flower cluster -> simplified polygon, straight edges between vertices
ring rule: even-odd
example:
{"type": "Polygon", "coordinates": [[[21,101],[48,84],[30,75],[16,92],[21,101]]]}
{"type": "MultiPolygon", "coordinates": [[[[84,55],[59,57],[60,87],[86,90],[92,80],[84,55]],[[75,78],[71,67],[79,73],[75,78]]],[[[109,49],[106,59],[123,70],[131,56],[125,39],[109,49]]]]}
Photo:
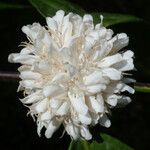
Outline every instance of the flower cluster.
{"type": "Polygon", "coordinates": [[[37,131],[40,137],[40,132],[43,127],[45,128],[45,135],[47,138],[51,138],[54,132],[58,129],[60,125],[64,126],[66,132],[74,139],[80,138],[90,140],[92,136],[89,130],[89,126],[94,126],[97,124],[101,124],[102,126],[109,127],[111,123],[107,116],[110,112],[110,109],[116,106],[125,105],[131,101],[130,98],[122,94],[122,92],[127,91],[130,93],[134,93],[134,89],[126,84],[134,81],[124,75],[129,75],[125,72],[134,69],[133,60],[133,54],[132,50],[118,51],[128,45],[129,39],[125,33],[120,33],[113,37],[113,31],[104,27],[102,23],[103,19],[101,15],[101,23],[94,25],[92,15],[85,15],[82,17],[76,14],[70,13],[65,16],[64,11],[59,10],[54,17],[46,17],[48,27],[43,27],[38,23],[34,23],[31,25],[23,26],[22,30],[27,36],[29,42],[24,42],[24,47],[20,53],[14,53],[9,55],[8,62],[19,63],[23,64],[19,68],[21,82],[20,80],[18,91],[24,91],[25,97],[20,101],[29,108],[29,114],[36,118],[37,126],[37,131]]]}

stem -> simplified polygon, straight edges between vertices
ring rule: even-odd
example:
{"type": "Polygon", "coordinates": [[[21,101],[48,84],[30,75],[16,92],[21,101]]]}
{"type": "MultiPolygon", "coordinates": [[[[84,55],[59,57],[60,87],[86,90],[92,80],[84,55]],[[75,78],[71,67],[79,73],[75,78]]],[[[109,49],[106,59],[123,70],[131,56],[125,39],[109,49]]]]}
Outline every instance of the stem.
{"type": "MultiPolygon", "coordinates": [[[[17,73],[13,72],[0,72],[0,81],[19,81],[19,73],[15,72],[17,73]]],[[[150,93],[150,84],[144,83],[135,83],[134,86],[135,91],[137,92],[150,93]]]]}
{"type": "Polygon", "coordinates": [[[142,83],[136,83],[134,86],[135,91],[137,92],[150,93],[150,84],[142,83]]]}
{"type": "Polygon", "coordinates": [[[18,81],[19,79],[19,73],[11,72],[0,72],[0,81],[18,81]]]}

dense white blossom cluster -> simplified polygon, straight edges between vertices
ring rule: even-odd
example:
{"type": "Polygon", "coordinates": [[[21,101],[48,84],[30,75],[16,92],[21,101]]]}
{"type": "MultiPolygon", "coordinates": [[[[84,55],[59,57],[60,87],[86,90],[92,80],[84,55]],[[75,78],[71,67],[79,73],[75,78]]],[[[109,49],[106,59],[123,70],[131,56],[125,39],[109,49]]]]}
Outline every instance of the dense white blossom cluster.
{"type": "Polygon", "coordinates": [[[60,125],[64,126],[65,130],[73,139],[82,138],[88,140],[92,139],[92,136],[89,130],[89,126],[95,126],[96,124],[100,124],[103,126],[108,127],[112,124],[106,115],[110,113],[110,109],[116,106],[125,105],[131,101],[130,98],[122,94],[122,92],[127,91],[130,93],[134,93],[134,89],[126,84],[134,80],[123,76],[128,74],[125,72],[134,69],[133,60],[133,52],[129,50],[118,52],[123,48],[128,45],[129,39],[125,33],[120,33],[113,37],[113,31],[104,27],[102,23],[102,16],[101,19],[101,23],[94,25],[92,15],[85,15],[82,17],[76,14],[70,13],[65,16],[64,11],[59,10],[54,17],[47,17],[46,19],[48,27],[43,27],[38,23],[34,23],[31,25],[23,26],[22,31],[26,34],[29,41],[24,43],[24,47],[20,53],[14,53],[9,55],[9,61],[15,63],[20,63],[23,65],[19,69],[21,81],[20,80],[18,91],[24,91],[25,97],[21,100],[29,109],[29,113],[36,118],[37,124],[37,131],[39,135],[42,128],[45,127],[45,135],[47,138],[51,138],[54,132],[58,129],[60,125]]]}

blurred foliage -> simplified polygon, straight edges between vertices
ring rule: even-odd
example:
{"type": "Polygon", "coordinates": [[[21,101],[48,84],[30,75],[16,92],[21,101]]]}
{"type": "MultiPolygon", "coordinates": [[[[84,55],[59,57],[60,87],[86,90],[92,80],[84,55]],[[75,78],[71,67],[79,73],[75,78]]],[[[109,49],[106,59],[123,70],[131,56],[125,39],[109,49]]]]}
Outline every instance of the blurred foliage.
{"type": "Polygon", "coordinates": [[[127,145],[112,137],[106,134],[101,134],[101,135],[103,142],[99,143],[95,141],[94,140],[91,144],[88,142],[83,140],[77,141],[72,141],[70,145],[69,150],[134,150],[128,146],[127,145]]]}
{"type": "Polygon", "coordinates": [[[23,5],[17,4],[13,4],[2,2],[0,2],[0,10],[9,9],[19,9],[30,8],[30,6],[23,5]]]}
{"type": "MultiPolygon", "coordinates": [[[[65,11],[66,13],[73,12],[78,13],[76,14],[82,15],[89,12],[87,12],[77,5],[68,1],[64,0],[29,0],[29,2],[38,10],[41,15],[45,17],[49,16],[53,16],[54,15],[56,11],[61,9],[65,11]]],[[[93,15],[95,24],[100,22],[100,15],[103,15],[104,19],[103,24],[104,22],[104,26],[107,26],[114,25],[119,23],[132,22],[141,20],[137,17],[131,15],[117,14],[110,13],[96,12],[92,12],[94,13],[90,13],[93,15]]]]}

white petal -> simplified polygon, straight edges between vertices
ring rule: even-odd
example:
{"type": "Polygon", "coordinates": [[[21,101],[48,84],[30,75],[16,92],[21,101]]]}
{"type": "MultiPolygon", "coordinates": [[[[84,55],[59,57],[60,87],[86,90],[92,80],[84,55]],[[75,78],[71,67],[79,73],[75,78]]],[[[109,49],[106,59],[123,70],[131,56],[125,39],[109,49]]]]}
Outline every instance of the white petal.
{"type": "Polygon", "coordinates": [[[114,53],[114,52],[118,51],[124,47],[128,45],[129,41],[129,36],[128,38],[127,34],[123,33],[119,33],[121,34],[117,34],[111,41],[113,42],[113,47],[111,52],[114,53]]]}
{"type": "Polygon", "coordinates": [[[118,99],[122,97],[120,96],[118,96],[114,94],[109,96],[108,96],[106,100],[106,101],[109,105],[113,106],[113,107],[117,105],[118,99]]]}
{"type": "Polygon", "coordinates": [[[36,56],[30,55],[26,55],[14,53],[13,53],[9,55],[8,60],[10,62],[16,63],[20,63],[24,64],[31,65],[36,61],[34,60],[39,58],[36,56]]]}
{"type": "Polygon", "coordinates": [[[89,23],[93,22],[93,17],[92,16],[87,14],[88,15],[84,15],[83,18],[83,22],[89,22],[89,23]]]}
{"type": "Polygon", "coordinates": [[[34,63],[33,70],[37,72],[40,72],[44,74],[49,74],[49,73],[51,69],[51,67],[49,63],[44,60],[41,61],[36,63],[34,63]]]}
{"type": "Polygon", "coordinates": [[[61,99],[53,98],[51,99],[50,100],[49,104],[51,108],[57,109],[61,106],[62,102],[62,100],[61,99]]]}
{"type": "Polygon", "coordinates": [[[33,105],[35,106],[32,105],[33,109],[38,113],[42,113],[42,112],[46,111],[46,110],[48,106],[48,101],[49,100],[45,99],[43,100],[37,104],[33,105]]]}
{"type": "Polygon", "coordinates": [[[101,91],[106,89],[106,85],[104,84],[97,84],[95,85],[87,86],[87,91],[90,93],[95,94],[101,92],[101,91]]]}
{"type": "Polygon", "coordinates": [[[92,137],[91,133],[90,133],[88,128],[83,126],[81,126],[80,133],[81,131],[81,136],[87,140],[90,140],[92,137]]]}
{"type": "Polygon", "coordinates": [[[41,82],[38,82],[34,80],[22,80],[21,82],[20,80],[20,85],[23,87],[30,89],[37,88],[41,88],[42,86],[41,82]]]}
{"type": "Polygon", "coordinates": [[[107,128],[109,128],[111,125],[111,123],[106,114],[102,114],[104,115],[100,118],[99,123],[103,126],[107,128]]]}
{"type": "Polygon", "coordinates": [[[113,68],[106,68],[102,70],[103,74],[103,76],[105,76],[111,79],[112,80],[120,80],[121,78],[121,72],[113,68]]]}
{"type": "Polygon", "coordinates": [[[134,55],[133,51],[129,50],[123,53],[123,58],[127,60],[128,59],[133,57],[134,55]]]}
{"type": "Polygon", "coordinates": [[[94,72],[87,76],[83,77],[84,84],[87,85],[91,85],[101,83],[108,83],[108,80],[104,80],[106,79],[102,77],[102,72],[98,71],[94,71],[94,72]]]}
{"type": "Polygon", "coordinates": [[[101,68],[104,67],[109,67],[114,64],[123,60],[122,56],[120,55],[122,54],[114,54],[116,55],[108,56],[103,59],[97,64],[99,68],[100,66],[101,68]]]}
{"type": "Polygon", "coordinates": [[[83,115],[79,114],[78,116],[79,120],[82,124],[88,125],[91,124],[92,119],[91,118],[89,115],[83,115]]]}
{"type": "Polygon", "coordinates": [[[63,93],[64,91],[65,90],[61,87],[57,85],[50,85],[45,87],[44,86],[43,93],[45,97],[53,97],[63,93]]]}
{"type": "Polygon", "coordinates": [[[43,122],[38,122],[37,127],[37,132],[40,138],[41,134],[41,130],[44,126],[43,122]]]}
{"type": "Polygon", "coordinates": [[[68,80],[68,77],[66,73],[60,73],[56,74],[52,80],[52,82],[58,82],[59,83],[64,82],[68,80]]]}
{"type": "Polygon", "coordinates": [[[35,103],[36,102],[43,99],[43,97],[41,93],[41,91],[36,91],[38,92],[35,92],[27,96],[23,99],[21,99],[21,102],[25,104],[35,103]]]}
{"type": "Polygon", "coordinates": [[[33,52],[34,51],[30,48],[24,47],[26,48],[23,48],[20,52],[20,54],[27,55],[25,54],[29,54],[33,52]]]}
{"type": "Polygon", "coordinates": [[[54,132],[58,129],[61,124],[61,122],[54,119],[51,121],[50,122],[45,132],[46,139],[47,138],[51,138],[54,132]]]}
{"type": "Polygon", "coordinates": [[[86,101],[90,110],[93,112],[97,113],[105,111],[104,110],[104,104],[102,96],[98,95],[97,97],[93,96],[89,96],[89,100],[88,98],[87,101],[86,101]]]}
{"type": "Polygon", "coordinates": [[[122,83],[121,93],[122,92],[127,91],[132,94],[134,94],[135,90],[131,87],[127,85],[122,83]]]}
{"type": "Polygon", "coordinates": [[[54,30],[54,31],[58,28],[57,23],[53,18],[49,17],[47,17],[46,20],[47,23],[49,28],[52,30],[54,30]]]}
{"type": "Polygon", "coordinates": [[[22,79],[26,79],[33,80],[31,79],[36,80],[41,79],[42,75],[40,73],[29,71],[22,71],[20,74],[20,78],[22,79]]]}
{"type": "Polygon", "coordinates": [[[61,26],[62,24],[62,23],[64,16],[65,12],[62,10],[58,10],[60,11],[57,11],[55,16],[53,18],[57,23],[58,26],[61,26]]]}
{"type": "Polygon", "coordinates": [[[23,25],[22,30],[27,36],[31,38],[31,40],[33,40],[34,41],[37,37],[38,34],[42,27],[41,27],[39,23],[34,23],[31,25],[24,26],[23,25]]]}
{"type": "Polygon", "coordinates": [[[79,138],[80,136],[79,132],[79,128],[74,125],[70,123],[68,123],[65,127],[66,132],[75,140],[79,138]]]}
{"type": "Polygon", "coordinates": [[[56,115],[58,115],[62,116],[67,114],[69,109],[69,103],[68,102],[64,102],[59,108],[56,113],[56,115]]]}
{"type": "Polygon", "coordinates": [[[42,113],[39,118],[40,121],[45,121],[52,120],[50,119],[54,116],[49,112],[51,111],[47,111],[43,113],[42,113]]]}
{"type": "Polygon", "coordinates": [[[117,106],[120,107],[121,107],[125,106],[131,102],[131,101],[130,97],[126,96],[123,96],[119,99],[118,100],[117,106]]]}
{"type": "Polygon", "coordinates": [[[84,115],[87,114],[88,110],[88,108],[85,103],[85,99],[83,94],[79,95],[81,94],[77,94],[69,92],[68,91],[68,95],[71,103],[74,109],[79,113],[84,115]]]}

